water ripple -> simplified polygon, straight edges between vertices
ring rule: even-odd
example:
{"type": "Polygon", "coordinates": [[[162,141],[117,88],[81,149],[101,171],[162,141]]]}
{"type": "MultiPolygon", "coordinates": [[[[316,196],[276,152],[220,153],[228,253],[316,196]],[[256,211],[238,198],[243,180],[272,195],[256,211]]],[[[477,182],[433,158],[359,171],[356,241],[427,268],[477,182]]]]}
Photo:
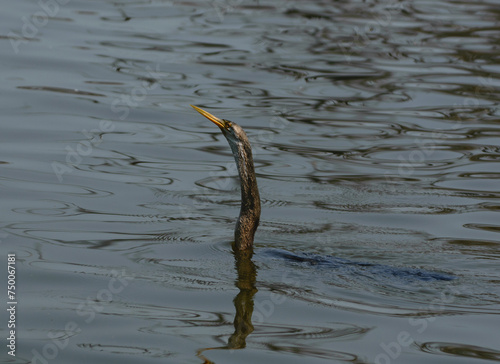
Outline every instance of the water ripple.
{"type": "Polygon", "coordinates": [[[418,344],[421,350],[428,353],[454,356],[460,358],[467,358],[489,360],[496,361],[500,361],[500,351],[489,348],[459,343],[435,342],[427,342],[418,344]]]}

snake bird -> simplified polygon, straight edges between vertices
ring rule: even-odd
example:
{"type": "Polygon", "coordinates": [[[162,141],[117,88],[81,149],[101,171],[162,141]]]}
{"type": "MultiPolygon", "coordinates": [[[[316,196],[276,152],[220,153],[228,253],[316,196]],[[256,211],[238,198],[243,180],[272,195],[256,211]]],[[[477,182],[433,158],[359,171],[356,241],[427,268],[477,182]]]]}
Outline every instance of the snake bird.
{"type": "Polygon", "coordinates": [[[218,126],[227,140],[232,151],[237,167],[239,175],[241,190],[241,207],[239,216],[236,223],[235,234],[235,239],[233,247],[236,251],[251,251],[253,247],[253,242],[255,233],[259,224],[261,210],[261,206],[252,154],[251,146],[247,136],[243,129],[236,123],[223,119],[221,119],[205,111],[198,107],[190,105],[197,111],[218,126]]]}

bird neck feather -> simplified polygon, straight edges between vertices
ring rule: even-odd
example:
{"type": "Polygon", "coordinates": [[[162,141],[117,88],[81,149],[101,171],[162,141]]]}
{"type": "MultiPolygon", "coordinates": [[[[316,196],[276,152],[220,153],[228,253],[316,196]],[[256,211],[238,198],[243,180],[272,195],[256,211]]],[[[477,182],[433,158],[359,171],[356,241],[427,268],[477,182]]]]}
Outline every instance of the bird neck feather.
{"type": "Polygon", "coordinates": [[[239,175],[241,187],[241,205],[240,214],[236,225],[235,234],[235,246],[237,250],[245,250],[253,247],[253,243],[254,235],[259,223],[261,209],[260,202],[260,198],[255,173],[251,148],[249,143],[244,143],[240,141],[234,146],[233,151],[239,175]]]}

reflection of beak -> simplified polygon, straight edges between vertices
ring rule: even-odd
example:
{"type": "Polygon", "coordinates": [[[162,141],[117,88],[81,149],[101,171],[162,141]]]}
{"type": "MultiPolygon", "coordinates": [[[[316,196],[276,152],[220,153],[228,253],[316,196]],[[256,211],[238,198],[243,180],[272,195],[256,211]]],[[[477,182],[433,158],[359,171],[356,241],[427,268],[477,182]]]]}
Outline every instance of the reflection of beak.
{"type": "Polygon", "coordinates": [[[193,105],[189,105],[191,106],[202,115],[204,116],[221,128],[225,128],[225,124],[224,120],[221,119],[193,105]]]}

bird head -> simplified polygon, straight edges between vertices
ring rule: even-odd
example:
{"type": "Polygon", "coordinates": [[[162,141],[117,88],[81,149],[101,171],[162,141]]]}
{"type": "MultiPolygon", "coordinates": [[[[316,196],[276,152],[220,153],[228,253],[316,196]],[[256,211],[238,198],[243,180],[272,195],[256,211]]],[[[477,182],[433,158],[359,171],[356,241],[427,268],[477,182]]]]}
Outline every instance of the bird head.
{"type": "Polygon", "coordinates": [[[240,142],[248,140],[247,136],[241,127],[237,124],[228,120],[223,119],[219,118],[196,106],[191,105],[194,109],[218,126],[230,144],[231,146],[240,142]]]}

